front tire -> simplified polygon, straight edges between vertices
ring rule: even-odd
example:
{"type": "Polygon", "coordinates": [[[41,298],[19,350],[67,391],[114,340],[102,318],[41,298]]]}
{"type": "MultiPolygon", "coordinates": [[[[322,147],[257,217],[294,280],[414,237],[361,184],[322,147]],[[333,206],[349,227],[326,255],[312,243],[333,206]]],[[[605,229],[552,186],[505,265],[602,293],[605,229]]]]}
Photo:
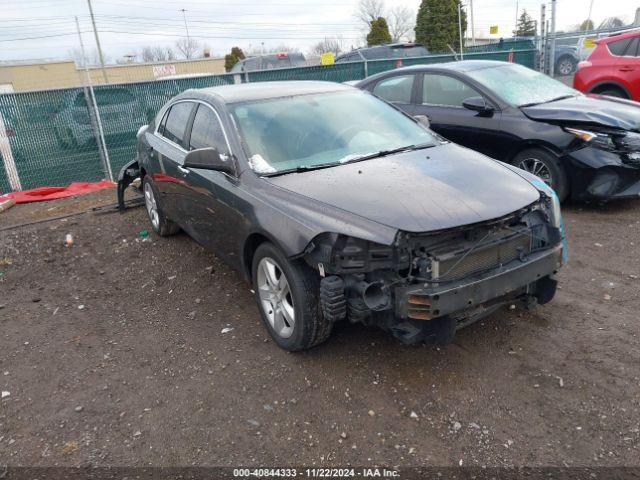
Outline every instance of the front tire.
{"type": "Polygon", "coordinates": [[[259,246],[254,255],[252,265],[252,279],[255,298],[263,321],[273,340],[282,348],[289,351],[297,351],[309,349],[325,341],[331,333],[332,324],[323,317],[319,300],[319,275],[302,261],[290,261],[272,244],[267,242],[259,246]]]}
{"type": "Polygon", "coordinates": [[[142,189],[144,194],[145,206],[153,229],[160,237],[169,236],[177,233],[180,229],[175,223],[167,218],[162,209],[159,200],[157,188],[149,177],[145,176],[143,179],[142,189]]]}
{"type": "Polygon", "coordinates": [[[549,152],[541,149],[529,149],[521,152],[513,159],[513,165],[537,176],[540,178],[555,191],[560,201],[564,201],[567,197],[569,193],[569,186],[566,173],[558,158],[549,152]]]}

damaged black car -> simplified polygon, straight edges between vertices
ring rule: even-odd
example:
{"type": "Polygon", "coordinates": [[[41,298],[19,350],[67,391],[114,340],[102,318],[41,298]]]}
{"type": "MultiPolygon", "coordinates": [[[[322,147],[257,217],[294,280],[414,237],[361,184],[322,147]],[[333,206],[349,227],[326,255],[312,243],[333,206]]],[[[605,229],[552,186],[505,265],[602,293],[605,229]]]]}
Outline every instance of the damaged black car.
{"type": "Polygon", "coordinates": [[[121,169],[118,188],[121,205],[125,188],[139,177],[152,229],[163,237],[183,230],[241,272],[252,286],[262,319],[277,345],[291,351],[307,349],[327,340],[335,322],[347,321],[379,326],[407,344],[425,341],[450,342],[457,330],[509,303],[531,307],[551,301],[557,288],[556,273],[567,259],[559,201],[552,189],[533,175],[447,141],[401,111],[366,92],[348,86],[323,82],[266,82],[186,91],[165,104],[151,124],[139,129],[137,158],[121,169]]]}
{"type": "Polygon", "coordinates": [[[410,115],[428,117],[431,129],[452,141],[518,167],[536,175],[552,186],[562,201],[567,198],[599,202],[640,196],[640,104],[632,101],[598,95],[587,96],[543,74],[519,65],[505,62],[468,60],[458,62],[407,67],[371,76],[356,84],[358,88],[365,89],[390,102],[410,115]]]}

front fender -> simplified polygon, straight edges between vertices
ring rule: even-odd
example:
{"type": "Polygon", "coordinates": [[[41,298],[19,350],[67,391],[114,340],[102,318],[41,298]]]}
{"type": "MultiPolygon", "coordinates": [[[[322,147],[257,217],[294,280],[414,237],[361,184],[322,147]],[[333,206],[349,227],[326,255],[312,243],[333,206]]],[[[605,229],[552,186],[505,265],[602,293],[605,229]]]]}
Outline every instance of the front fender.
{"type": "Polygon", "coordinates": [[[125,212],[124,193],[126,189],[134,180],[140,176],[140,169],[138,160],[132,160],[123,166],[118,174],[117,189],[118,208],[120,212],[125,212]]]}

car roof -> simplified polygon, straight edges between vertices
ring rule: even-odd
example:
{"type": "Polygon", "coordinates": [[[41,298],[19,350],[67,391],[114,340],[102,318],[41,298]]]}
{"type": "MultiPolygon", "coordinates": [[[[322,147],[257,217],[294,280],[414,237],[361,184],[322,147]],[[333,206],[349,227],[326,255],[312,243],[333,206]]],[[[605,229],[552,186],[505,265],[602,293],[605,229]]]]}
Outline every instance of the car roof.
{"type": "Polygon", "coordinates": [[[619,34],[615,34],[610,36],[601,38],[596,40],[596,43],[601,44],[599,43],[605,44],[620,40],[634,37],[640,35],[640,30],[636,29],[637,30],[633,30],[619,34]]]}
{"type": "Polygon", "coordinates": [[[270,82],[261,82],[211,87],[200,89],[191,89],[184,92],[184,95],[192,95],[196,94],[199,98],[206,97],[215,97],[225,103],[234,103],[299,95],[340,91],[356,90],[353,87],[334,82],[314,81],[274,81],[270,82]]]}
{"type": "Polygon", "coordinates": [[[488,68],[492,68],[509,65],[509,62],[486,60],[460,60],[462,61],[447,62],[443,63],[429,64],[415,65],[401,68],[404,70],[415,69],[418,70],[446,70],[464,72],[488,68]]]}
{"type": "Polygon", "coordinates": [[[508,62],[485,60],[464,60],[460,61],[431,64],[422,64],[403,67],[382,72],[366,78],[360,81],[357,85],[366,85],[372,80],[391,74],[398,74],[398,72],[426,72],[430,71],[437,72],[447,71],[458,72],[466,72],[484,69],[501,67],[514,64],[508,62]]]}

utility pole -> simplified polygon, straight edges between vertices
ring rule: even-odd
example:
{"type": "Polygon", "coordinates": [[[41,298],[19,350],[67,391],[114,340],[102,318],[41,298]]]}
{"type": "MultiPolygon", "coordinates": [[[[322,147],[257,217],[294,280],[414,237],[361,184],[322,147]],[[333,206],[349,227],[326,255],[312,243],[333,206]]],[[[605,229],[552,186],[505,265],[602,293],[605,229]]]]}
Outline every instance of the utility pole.
{"type": "Polygon", "coordinates": [[[514,37],[517,36],[516,33],[518,29],[518,16],[519,6],[518,1],[516,1],[516,5],[515,20],[514,37]]]}
{"type": "Polygon", "coordinates": [[[109,180],[113,181],[113,175],[111,167],[102,124],[96,99],[92,84],[82,36],[77,16],[76,15],[75,21],[81,49],[82,61],[84,67],[86,78],[87,87],[90,99],[86,99],[86,89],[85,92],[85,99],[87,103],[91,102],[90,113],[92,109],[95,117],[95,127],[97,127],[98,138],[99,154],[104,165],[105,172],[108,174],[109,180]]]}
{"type": "Polygon", "coordinates": [[[540,35],[541,39],[540,48],[540,63],[539,68],[544,74],[546,71],[546,55],[547,51],[546,32],[546,5],[542,3],[541,8],[540,35]]]}
{"type": "Polygon", "coordinates": [[[554,75],[555,66],[556,28],[556,0],[551,0],[551,23],[550,40],[551,42],[549,56],[549,73],[552,78],[554,75]]]}
{"type": "Polygon", "coordinates": [[[591,20],[593,6],[594,0],[591,0],[590,5],[588,17],[587,25],[590,24],[591,20]]]}
{"type": "Polygon", "coordinates": [[[460,57],[462,61],[464,59],[463,48],[463,37],[462,30],[461,25],[462,27],[461,18],[461,3],[459,0],[458,5],[458,21],[459,31],[460,51],[460,57]]]}
{"type": "Polygon", "coordinates": [[[96,43],[97,48],[104,81],[105,84],[109,84],[107,74],[105,67],[103,54],[95,21],[91,0],[87,0],[88,5],[92,24],[96,43]]]}
{"type": "Polygon", "coordinates": [[[178,11],[181,11],[183,14],[184,23],[186,32],[187,40],[188,45],[190,45],[190,39],[187,21],[186,16],[186,9],[183,8],[178,11]]]}
{"type": "Polygon", "coordinates": [[[475,32],[474,15],[473,4],[473,0],[469,0],[470,14],[471,27],[472,41],[472,46],[475,46],[476,42],[475,32]]]}

